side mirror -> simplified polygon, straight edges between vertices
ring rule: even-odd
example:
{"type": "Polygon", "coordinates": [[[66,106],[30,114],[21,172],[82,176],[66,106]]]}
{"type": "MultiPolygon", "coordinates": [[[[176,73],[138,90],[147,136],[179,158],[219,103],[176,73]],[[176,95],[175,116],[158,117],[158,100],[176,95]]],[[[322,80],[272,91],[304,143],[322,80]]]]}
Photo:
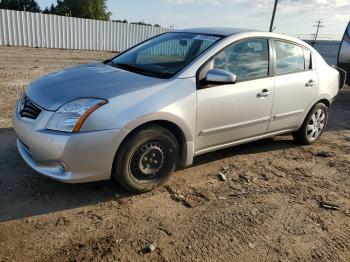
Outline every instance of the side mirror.
{"type": "Polygon", "coordinates": [[[232,84],[236,82],[237,80],[237,76],[234,74],[228,71],[220,69],[214,69],[216,68],[212,69],[207,72],[206,81],[210,83],[216,83],[221,84],[219,83],[226,84],[232,84]]]}

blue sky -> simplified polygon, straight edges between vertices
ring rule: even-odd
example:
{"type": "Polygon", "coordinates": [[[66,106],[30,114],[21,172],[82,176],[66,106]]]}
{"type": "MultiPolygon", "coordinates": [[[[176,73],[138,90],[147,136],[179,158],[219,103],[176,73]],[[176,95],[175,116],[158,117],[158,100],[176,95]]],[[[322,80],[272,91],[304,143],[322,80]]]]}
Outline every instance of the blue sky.
{"type": "MultiPolygon", "coordinates": [[[[113,14],[113,19],[126,19],[129,21],[142,21],[153,24],[157,23],[165,27],[175,25],[175,28],[182,28],[212,26],[225,26],[249,28],[264,30],[268,30],[274,0],[108,0],[108,8],[113,14]]],[[[350,18],[350,0],[280,0],[275,22],[276,28],[276,32],[288,34],[304,38],[311,38],[310,34],[315,32],[313,25],[316,20],[322,19],[324,27],[320,29],[320,38],[329,39],[340,39],[350,18]]],[[[43,8],[50,5],[57,0],[38,0],[38,2],[43,8]]]]}

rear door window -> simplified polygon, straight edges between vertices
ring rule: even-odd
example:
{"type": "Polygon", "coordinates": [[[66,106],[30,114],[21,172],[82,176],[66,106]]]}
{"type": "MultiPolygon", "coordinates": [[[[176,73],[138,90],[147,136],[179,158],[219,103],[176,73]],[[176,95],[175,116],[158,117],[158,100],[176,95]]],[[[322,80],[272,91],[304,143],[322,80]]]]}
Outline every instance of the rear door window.
{"type": "MultiPolygon", "coordinates": [[[[305,62],[304,49],[297,45],[290,43],[282,41],[275,40],[276,62],[276,74],[279,75],[300,72],[305,70],[305,62]]],[[[310,63],[310,61],[307,62],[310,63]]]]}

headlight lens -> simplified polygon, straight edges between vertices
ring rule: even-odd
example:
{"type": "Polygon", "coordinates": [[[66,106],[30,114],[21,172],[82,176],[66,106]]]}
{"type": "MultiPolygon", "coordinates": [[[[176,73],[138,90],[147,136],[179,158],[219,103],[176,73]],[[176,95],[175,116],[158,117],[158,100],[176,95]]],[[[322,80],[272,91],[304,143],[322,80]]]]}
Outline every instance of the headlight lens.
{"type": "Polygon", "coordinates": [[[79,132],[82,125],[89,115],[98,108],[105,104],[109,103],[107,100],[97,99],[83,99],[79,99],[68,103],[64,105],[56,111],[47,124],[46,128],[52,130],[68,132],[79,132]]]}

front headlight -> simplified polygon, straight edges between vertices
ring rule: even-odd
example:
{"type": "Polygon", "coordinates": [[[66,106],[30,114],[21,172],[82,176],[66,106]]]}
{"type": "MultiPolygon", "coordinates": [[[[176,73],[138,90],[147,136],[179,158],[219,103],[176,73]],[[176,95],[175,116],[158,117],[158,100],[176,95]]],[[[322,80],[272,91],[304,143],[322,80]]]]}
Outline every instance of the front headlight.
{"type": "Polygon", "coordinates": [[[47,124],[46,128],[52,130],[68,132],[79,132],[82,125],[89,115],[98,108],[108,103],[108,100],[96,99],[92,99],[82,98],[84,99],[79,99],[68,103],[64,105],[56,111],[47,124]]]}

